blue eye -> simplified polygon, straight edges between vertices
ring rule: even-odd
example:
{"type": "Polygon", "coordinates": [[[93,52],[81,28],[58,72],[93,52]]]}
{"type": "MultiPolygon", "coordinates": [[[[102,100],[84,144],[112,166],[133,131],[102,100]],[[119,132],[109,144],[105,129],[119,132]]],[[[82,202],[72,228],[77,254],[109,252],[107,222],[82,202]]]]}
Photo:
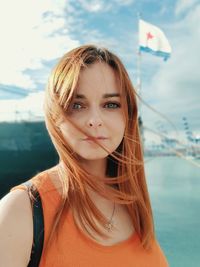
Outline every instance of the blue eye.
{"type": "Polygon", "coordinates": [[[111,102],[107,103],[105,105],[106,108],[113,109],[120,108],[121,106],[119,103],[111,102]]]}
{"type": "Polygon", "coordinates": [[[73,103],[72,105],[72,109],[79,110],[85,107],[81,104],[83,103],[73,103]]]}

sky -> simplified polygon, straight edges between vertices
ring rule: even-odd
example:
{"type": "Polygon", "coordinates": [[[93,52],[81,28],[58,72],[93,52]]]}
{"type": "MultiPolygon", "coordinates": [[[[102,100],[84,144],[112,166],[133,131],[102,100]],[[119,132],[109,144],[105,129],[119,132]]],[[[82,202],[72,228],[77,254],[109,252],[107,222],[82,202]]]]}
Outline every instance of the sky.
{"type": "Polygon", "coordinates": [[[156,112],[141,103],[141,113],[145,127],[165,133],[167,132],[172,135],[185,135],[183,116],[187,119],[188,126],[194,135],[200,135],[200,124],[199,120],[200,104],[200,77],[199,73],[200,43],[200,0],[167,0],[163,1],[151,0],[109,0],[76,0],[56,0],[22,0],[14,1],[0,1],[0,30],[1,34],[0,65],[0,120],[10,120],[27,113],[30,117],[34,114],[35,118],[42,117],[42,103],[45,86],[52,68],[64,53],[82,44],[91,43],[106,47],[118,55],[126,67],[134,86],[136,86],[138,72],[137,68],[138,32],[138,12],[142,19],[162,29],[171,44],[172,52],[170,59],[165,62],[160,58],[147,53],[141,53],[141,96],[144,102],[151,106],[156,112]]]}

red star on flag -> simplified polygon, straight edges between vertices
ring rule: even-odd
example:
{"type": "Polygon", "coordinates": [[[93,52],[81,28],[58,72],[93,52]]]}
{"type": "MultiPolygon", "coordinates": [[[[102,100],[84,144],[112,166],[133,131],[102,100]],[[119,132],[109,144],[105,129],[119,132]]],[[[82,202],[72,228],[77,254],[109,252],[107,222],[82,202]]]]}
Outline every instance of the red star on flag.
{"type": "Polygon", "coordinates": [[[147,35],[147,40],[152,39],[154,36],[149,32],[145,35],[147,35]]]}

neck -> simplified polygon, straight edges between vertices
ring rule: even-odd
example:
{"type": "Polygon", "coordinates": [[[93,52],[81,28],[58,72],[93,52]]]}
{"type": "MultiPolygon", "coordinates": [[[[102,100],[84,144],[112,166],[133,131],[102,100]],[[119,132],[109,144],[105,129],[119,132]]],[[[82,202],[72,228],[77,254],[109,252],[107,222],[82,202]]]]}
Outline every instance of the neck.
{"type": "MultiPolygon", "coordinates": [[[[106,157],[105,159],[97,160],[88,160],[80,159],[80,165],[89,173],[95,176],[101,177],[105,177],[106,171],[107,161],[106,157]]],[[[99,201],[103,201],[101,200],[104,199],[104,198],[95,192],[90,188],[87,188],[89,194],[91,198],[95,203],[99,201]]],[[[61,160],[60,164],[63,164],[61,160]]]]}
{"type": "Polygon", "coordinates": [[[106,172],[106,159],[101,159],[99,160],[81,160],[80,164],[81,164],[84,169],[91,174],[95,176],[97,176],[104,177],[106,172]]]}
{"type": "MultiPolygon", "coordinates": [[[[80,162],[81,166],[88,172],[93,175],[99,177],[105,177],[106,173],[106,168],[107,162],[106,158],[104,159],[98,160],[94,160],[90,161],[82,160],[80,162]]],[[[101,202],[102,200],[104,198],[97,193],[95,192],[90,188],[87,188],[87,190],[91,198],[95,203],[99,201],[99,198],[101,202]]],[[[106,187],[105,183],[103,186],[103,187],[105,186],[106,187]]]]}

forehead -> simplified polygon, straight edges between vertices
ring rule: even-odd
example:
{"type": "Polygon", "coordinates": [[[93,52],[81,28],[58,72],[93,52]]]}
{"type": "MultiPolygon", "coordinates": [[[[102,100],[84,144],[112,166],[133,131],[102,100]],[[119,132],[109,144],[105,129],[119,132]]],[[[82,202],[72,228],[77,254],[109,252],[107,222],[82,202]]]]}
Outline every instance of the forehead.
{"type": "Polygon", "coordinates": [[[102,62],[97,62],[86,67],[81,71],[78,82],[76,92],[78,94],[92,94],[90,93],[97,94],[115,93],[119,93],[119,91],[118,80],[116,74],[112,68],[107,64],[102,62]]]}

